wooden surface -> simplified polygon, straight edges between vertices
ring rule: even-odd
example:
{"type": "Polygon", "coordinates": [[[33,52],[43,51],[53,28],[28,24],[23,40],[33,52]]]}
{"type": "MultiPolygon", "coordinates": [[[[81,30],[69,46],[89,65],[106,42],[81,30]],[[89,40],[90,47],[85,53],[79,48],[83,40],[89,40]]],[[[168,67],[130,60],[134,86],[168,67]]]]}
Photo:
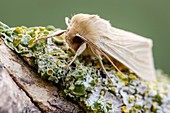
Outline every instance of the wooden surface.
{"type": "Polygon", "coordinates": [[[41,112],[50,113],[76,113],[80,111],[80,108],[75,104],[66,100],[59,95],[57,87],[54,84],[44,80],[33,71],[32,70],[25,62],[2,43],[1,38],[0,40],[0,90],[0,113],[37,113],[41,112]]]}
{"type": "Polygon", "coordinates": [[[0,69],[0,98],[1,102],[0,103],[0,113],[12,113],[29,112],[35,112],[40,113],[40,110],[32,103],[30,99],[22,90],[22,89],[19,88],[10,76],[6,69],[3,68],[1,64],[0,65],[1,66],[0,69]]]}

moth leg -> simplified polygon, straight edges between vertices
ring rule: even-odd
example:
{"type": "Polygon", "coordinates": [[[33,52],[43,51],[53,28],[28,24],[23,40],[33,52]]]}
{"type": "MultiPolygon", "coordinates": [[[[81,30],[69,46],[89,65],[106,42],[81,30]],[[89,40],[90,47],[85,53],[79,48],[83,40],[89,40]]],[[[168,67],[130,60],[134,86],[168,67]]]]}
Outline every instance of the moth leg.
{"type": "Polygon", "coordinates": [[[112,65],[113,66],[114,66],[117,71],[122,75],[125,76],[119,69],[113,62],[106,54],[103,54],[112,65]]]}
{"type": "Polygon", "coordinates": [[[54,37],[55,36],[59,36],[63,34],[66,30],[58,30],[53,33],[47,36],[39,38],[34,41],[34,43],[38,41],[43,39],[43,40],[54,37]]]}
{"type": "Polygon", "coordinates": [[[101,55],[99,54],[98,58],[103,71],[107,76],[108,77],[110,76],[108,75],[106,70],[103,64],[101,55]]]}
{"type": "MultiPolygon", "coordinates": [[[[103,64],[102,60],[101,53],[97,50],[94,51],[92,48],[91,50],[97,58],[98,58],[103,71],[107,76],[105,77],[109,77],[108,78],[111,82],[111,79],[108,74],[103,64]]],[[[115,68],[120,74],[124,75],[112,61],[105,53],[102,53],[108,60],[115,68]]],[[[101,50],[101,52],[102,52],[102,51],[101,50]]]]}
{"type": "Polygon", "coordinates": [[[77,50],[75,55],[71,61],[67,66],[67,71],[68,69],[73,62],[74,62],[77,57],[78,56],[82,54],[86,48],[86,43],[84,43],[77,49],[79,50],[77,50]]]}
{"type": "MultiPolygon", "coordinates": [[[[76,34],[77,36],[84,40],[88,44],[92,47],[91,49],[95,56],[96,55],[97,58],[98,58],[98,56],[102,54],[112,64],[113,67],[115,67],[116,70],[123,75],[124,75],[115,64],[113,63],[113,61],[109,58],[109,56],[99,48],[98,48],[99,47],[94,44],[85,38],[78,34],[76,34]],[[93,50],[95,50],[94,52],[93,50]],[[99,52],[101,52],[99,53],[99,52]]],[[[102,61],[100,61],[101,63],[102,61]]],[[[102,68],[105,69],[105,68],[102,68]]],[[[100,56],[101,57],[101,56],[100,56]]],[[[103,63],[102,63],[103,64],[103,63]]],[[[104,66],[103,66],[104,67],[104,66]]]]}
{"type": "Polygon", "coordinates": [[[109,75],[107,73],[107,72],[103,64],[101,54],[100,55],[99,51],[95,50],[95,52],[91,47],[91,50],[96,57],[96,59],[97,57],[99,61],[102,69],[105,75],[106,74],[108,77],[109,75]]]}

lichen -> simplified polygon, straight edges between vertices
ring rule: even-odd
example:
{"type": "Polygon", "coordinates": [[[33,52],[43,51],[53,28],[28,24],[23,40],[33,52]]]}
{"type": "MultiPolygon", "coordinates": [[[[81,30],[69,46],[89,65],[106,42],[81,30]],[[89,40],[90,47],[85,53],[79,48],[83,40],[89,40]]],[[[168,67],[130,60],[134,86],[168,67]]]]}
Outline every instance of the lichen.
{"type": "Polygon", "coordinates": [[[168,77],[163,75],[161,71],[157,71],[158,77],[165,78],[165,82],[159,80],[155,82],[147,82],[138,78],[138,76],[133,73],[128,72],[124,72],[124,77],[118,72],[107,62],[104,64],[106,68],[108,73],[108,77],[104,75],[98,64],[98,61],[94,59],[89,62],[88,60],[91,59],[87,56],[82,56],[78,57],[70,67],[67,67],[68,63],[70,62],[74,55],[74,54],[68,47],[63,37],[54,37],[50,39],[44,40],[39,40],[38,42],[34,43],[35,40],[51,33],[58,29],[52,26],[42,27],[32,27],[28,28],[24,26],[11,28],[1,22],[0,23],[0,35],[3,40],[7,46],[13,50],[27,61],[29,65],[34,67],[37,71],[40,76],[45,78],[58,84],[61,86],[63,91],[66,98],[68,97],[77,102],[84,110],[88,112],[101,113],[144,113],[142,112],[149,113],[153,112],[156,113],[170,113],[170,81],[168,77]]]}

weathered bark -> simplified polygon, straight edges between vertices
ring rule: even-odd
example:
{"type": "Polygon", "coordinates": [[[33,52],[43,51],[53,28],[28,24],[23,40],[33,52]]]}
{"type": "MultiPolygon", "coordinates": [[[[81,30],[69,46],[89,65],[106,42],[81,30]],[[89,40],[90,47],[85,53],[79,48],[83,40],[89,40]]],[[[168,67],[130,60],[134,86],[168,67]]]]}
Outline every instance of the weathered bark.
{"type": "Polygon", "coordinates": [[[24,93],[22,89],[19,88],[10,76],[6,69],[3,68],[1,64],[0,67],[1,65],[0,74],[0,101],[1,99],[0,106],[0,113],[12,113],[29,112],[34,112],[39,113],[40,111],[31,101],[29,97],[24,93]]]}
{"type": "Polygon", "coordinates": [[[34,112],[39,113],[37,112],[67,113],[77,113],[81,109],[76,105],[59,96],[59,94],[57,88],[54,84],[47,81],[38,76],[37,75],[22,59],[15,54],[7,47],[2,43],[1,38],[0,40],[0,90],[0,113],[19,113],[24,112],[29,113],[34,112]]]}

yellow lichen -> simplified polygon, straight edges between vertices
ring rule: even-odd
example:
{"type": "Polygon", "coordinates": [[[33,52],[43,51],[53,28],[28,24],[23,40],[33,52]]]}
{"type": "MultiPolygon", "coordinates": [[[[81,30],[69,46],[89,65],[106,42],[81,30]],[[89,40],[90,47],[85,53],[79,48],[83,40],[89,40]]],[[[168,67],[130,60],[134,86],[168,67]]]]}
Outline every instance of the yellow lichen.
{"type": "Polygon", "coordinates": [[[129,110],[126,109],[126,106],[122,106],[122,109],[123,113],[129,113],[129,110]]]}

